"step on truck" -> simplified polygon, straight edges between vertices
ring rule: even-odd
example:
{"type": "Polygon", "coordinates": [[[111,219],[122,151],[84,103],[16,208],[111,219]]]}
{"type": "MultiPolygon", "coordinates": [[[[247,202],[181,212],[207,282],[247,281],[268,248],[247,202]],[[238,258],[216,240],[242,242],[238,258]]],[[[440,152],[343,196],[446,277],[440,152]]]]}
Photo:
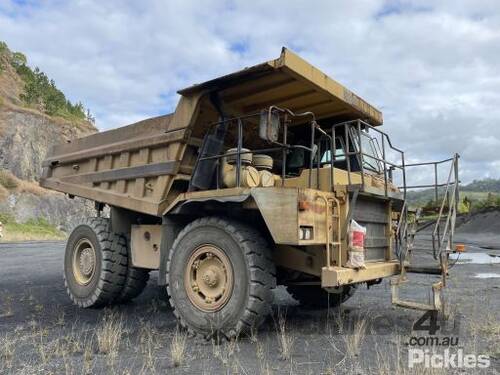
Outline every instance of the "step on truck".
{"type": "Polygon", "coordinates": [[[434,254],[437,266],[430,270],[411,265],[414,221],[405,199],[408,186],[406,170],[404,155],[380,129],[384,118],[379,110],[287,49],[276,59],[178,91],[180,99],[174,113],[92,135],[53,147],[43,164],[42,187],[95,201],[97,214],[74,228],[67,241],[64,263],[64,276],[68,294],[74,303],[85,308],[104,306],[128,301],[139,295],[146,285],[151,270],[159,270],[158,284],[166,290],[170,304],[181,325],[194,333],[207,337],[217,334],[230,338],[257,327],[269,313],[276,284],[285,285],[291,295],[301,303],[319,307],[336,306],[347,300],[362,285],[378,284],[384,278],[393,277],[393,302],[406,307],[436,309],[440,307],[439,292],[446,278],[448,254],[453,250],[454,222],[458,197],[457,156],[444,162],[451,162],[449,179],[440,185],[437,180],[431,185],[446,192],[433,236],[434,254]],[[399,300],[397,289],[412,269],[417,272],[439,273],[444,280],[433,285],[433,298],[426,303],[399,300]],[[100,214],[109,206],[109,218],[100,214]]]}

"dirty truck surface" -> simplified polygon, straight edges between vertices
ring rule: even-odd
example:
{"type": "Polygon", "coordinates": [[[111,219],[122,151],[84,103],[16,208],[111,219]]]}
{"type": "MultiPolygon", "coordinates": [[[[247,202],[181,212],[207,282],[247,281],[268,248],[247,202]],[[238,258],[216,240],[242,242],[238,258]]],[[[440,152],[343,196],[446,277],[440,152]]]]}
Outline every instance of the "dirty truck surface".
{"type": "MultiPolygon", "coordinates": [[[[34,242],[24,243],[0,244],[0,373],[12,374],[33,373],[96,373],[156,373],[201,374],[235,373],[248,374],[266,373],[275,374],[364,373],[412,373],[407,367],[407,354],[411,337],[427,335],[412,330],[412,325],[423,313],[416,311],[391,307],[388,280],[369,289],[360,288],[353,297],[338,309],[326,310],[310,310],[300,307],[281,286],[277,288],[272,315],[255,335],[220,344],[187,337],[177,330],[177,323],[171,309],[162,299],[153,274],[146,291],[131,303],[103,310],[78,308],[69,301],[61,276],[64,242],[34,242]]],[[[459,342],[451,351],[462,348],[465,353],[489,354],[492,366],[483,373],[498,373],[500,364],[500,278],[500,236],[489,234],[481,243],[481,235],[459,234],[460,239],[475,238],[474,245],[468,245],[469,253],[460,256],[473,261],[459,261],[452,270],[446,296],[452,312],[451,322],[459,322],[459,329],[454,333],[436,335],[457,337],[459,342]],[[476,265],[475,258],[484,260],[476,265]]],[[[416,284],[426,286],[432,277],[427,275],[410,275],[416,284]]],[[[423,297],[429,290],[424,287],[410,289],[413,298],[423,297]]],[[[449,368],[448,373],[464,373],[449,368]]]]}

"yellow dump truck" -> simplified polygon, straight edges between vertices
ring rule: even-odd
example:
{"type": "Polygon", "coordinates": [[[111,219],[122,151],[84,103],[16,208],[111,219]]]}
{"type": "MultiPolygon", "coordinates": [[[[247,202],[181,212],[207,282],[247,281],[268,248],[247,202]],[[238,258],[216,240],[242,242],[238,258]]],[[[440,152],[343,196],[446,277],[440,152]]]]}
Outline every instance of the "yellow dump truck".
{"type": "MultiPolygon", "coordinates": [[[[269,312],[275,286],[282,283],[300,303],[319,306],[338,305],[350,297],[358,286],[375,284],[387,277],[394,277],[394,292],[412,267],[410,261],[413,234],[406,196],[406,170],[413,165],[405,165],[404,153],[392,145],[388,136],[378,129],[384,120],[380,111],[287,49],[283,49],[279,58],[179,91],[180,99],[174,113],[82,138],[54,147],[43,164],[41,186],[95,201],[98,217],[85,219],[69,236],[65,256],[65,281],[70,298],[81,307],[95,307],[128,301],[142,292],[151,270],[159,270],[159,285],[166,287],[170,303],[181,324],[193,332],[208,337],[217,333],[231,338],[258,326],[269,312]],[[105,205],[110,207],[110,218],[103,218],[100,214],[105,205]]],[[[453,157],[450,177],[440,188],[446,189],[447,205],[443,204],[433,237],[439,274],[446,275],[447,254],[453,246],[454,203],[458,198],[457,157],[453,157]]],[[[402,301],[394,293],[392,302],[408,307],[439,308],[439,295],[427,304],[402,301]]],[[[436,283],[432,289],[438,293],[443,283],[436,283]]]]}

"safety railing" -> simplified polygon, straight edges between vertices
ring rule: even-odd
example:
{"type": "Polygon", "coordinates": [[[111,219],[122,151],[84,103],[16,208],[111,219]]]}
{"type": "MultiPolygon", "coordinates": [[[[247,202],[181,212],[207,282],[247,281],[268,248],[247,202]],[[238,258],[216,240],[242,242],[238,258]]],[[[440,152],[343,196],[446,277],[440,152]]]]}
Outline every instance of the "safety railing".
{"type": "MultiPolygon", "coordinates": [[[[242,155],[249,154],[260,154],[278,152],[281,157],[281,182],[283,186],[287,172],[286,167],[288,151],[295,149],[301,149],[309,153],[309,169],[311,172],[314,168],[314,159],[318,149],[316,142],[316,132],[320,133],[322,137],[326,137],[330,143],[330,150],[333,150],[333,138],[318,125],[312,112],[295,113],[287,109],[283,109],[275,106],[270,106],[267,110],[242,116],[222,120],[208,125],[209,130],[205,136],[200,150],[208,149],[208,151],[200,151],[195,164],[195,170],[206,168],[203,163],[211,161],[215,161],[215,171],[217,178],[217,182],[216,187],[219,188],[219,175],[220,161],[226,157],[236,156],[236,187],[241,187],[241,181],[242,155]],[[280,124],[283,128],[281,132],[281,141],[267,141],[275,147],[260,148],[254,149],[246,148],[244,144],[244,127],[254,125],[262,118],[263,113],[277,113],[282,117],[280,124]],[[310,147],[297,144],[293,145],[288,143],[288,128],[292,118],[297,118],[300,117],[311,117],[310,124],[311,140],[310,147]],[[230,127],[236,127],[236,152],[223,152],[223,144],[225,144],[225,137],[230,127]],[[210,141],[210,137],[217,137],[221,140],[219,150],[210,152],[211,147],[206,147],[206,143],[210,141]]],[[[334,169],[332,159],[330,173],[331,189],[333,190],[334,169]]],[[[313,188],[312,173],[309,173],[308,182],[308,187],[313,188]]],[[[190,183],[190,190],[197,187],[193,183],[193,176],[190,183]]],[[[319,182],[319,173],[317,178],[319,182]]]]}
{"type": "Polygon", "coordinates": [[[459,197],[459,186],[458,165],[459,155],[455,154],[452,158],[434,162],[406,164],[406,168],[423,167],[430,166],[433,170],[433,183],[429,184],[422,184],[406,186],[407,190],[420,189],[434,189],[434,194],[435,202],[437,205],[439,201],[440,189],[443,193],[440,205],[432,235],[433,256],[437,261],[444,250],[451,250],[453,246],[453,242],[456,217],[458,209],[459,197]],[[449,169],[447,178],[445,182],[440,182],[438,172],[440,166],[444,166],[449,163],[449,169]]]}
{"type": "MultiPolygon", "coordinates": [[[[393,170],[399,170],[402,176],[403,185],[406,186],[406,177],[404,152],[392,145],[392,142],[387,134],[364,121],[358,119],[335,124],[331,128],[331,135],[335,142],[339,140],[342,145],[343,152],[339,154],[332,152],[333,165],[345,158],[348,183],[349,187],[354,187],[353,180],[353,172],[360,176],[361,184],[357,188],[364,190],[366,185],[365,181],[366,177],[366,173],[369,169],[377,175],[383,175],[384,185],[384,195],[388,197],[389,185],[393,179],[393,170]],[[363,139],[368,140],[368,144],[372,149],[370,154],[364,148],[363,139]],[[396,159],[388,160],[388,151],[391,151],[397,155],[396,159]],[[377,167],[370,168],[368,160],[375,163],[377,167]],[[377,133],[373,138],[369,132],[377,133]],[[353,163],[358,163],[354,167],[353,163]]],[[[406,188],[403,186],[403,196],[406,197],[406,188]]]]}

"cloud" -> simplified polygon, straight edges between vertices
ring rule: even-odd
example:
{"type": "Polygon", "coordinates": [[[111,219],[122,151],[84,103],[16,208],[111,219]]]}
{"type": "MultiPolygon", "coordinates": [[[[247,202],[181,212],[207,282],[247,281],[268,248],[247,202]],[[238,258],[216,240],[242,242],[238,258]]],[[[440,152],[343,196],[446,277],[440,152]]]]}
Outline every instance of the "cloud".
{"type": "Polygon", "coordinates": [[[347,86],[384,112],[385,130],[390,133],[395,144],[406,150],[408,159],[416,161],[447,157],[457,151],[461,153],[462,179],[466,181],[485,176],[499,177],[500,154],[497,150],[500,142],[500,128],[496,123],[500,115],[500,3],[492,1],[346,1],[218,1],[116,1],[80,0],[74,1],[48,0],[43,2],[3,1],[0,5],[0,35],[13,49],[25,52],[31,63],[45,71],[72,100],[81,100],[92,110],[101,129],[111,128],[146,117],[172,111],[177,101],[175,90],[278,56],[281,45],[289,46],[331,76],[347,86]]]}

